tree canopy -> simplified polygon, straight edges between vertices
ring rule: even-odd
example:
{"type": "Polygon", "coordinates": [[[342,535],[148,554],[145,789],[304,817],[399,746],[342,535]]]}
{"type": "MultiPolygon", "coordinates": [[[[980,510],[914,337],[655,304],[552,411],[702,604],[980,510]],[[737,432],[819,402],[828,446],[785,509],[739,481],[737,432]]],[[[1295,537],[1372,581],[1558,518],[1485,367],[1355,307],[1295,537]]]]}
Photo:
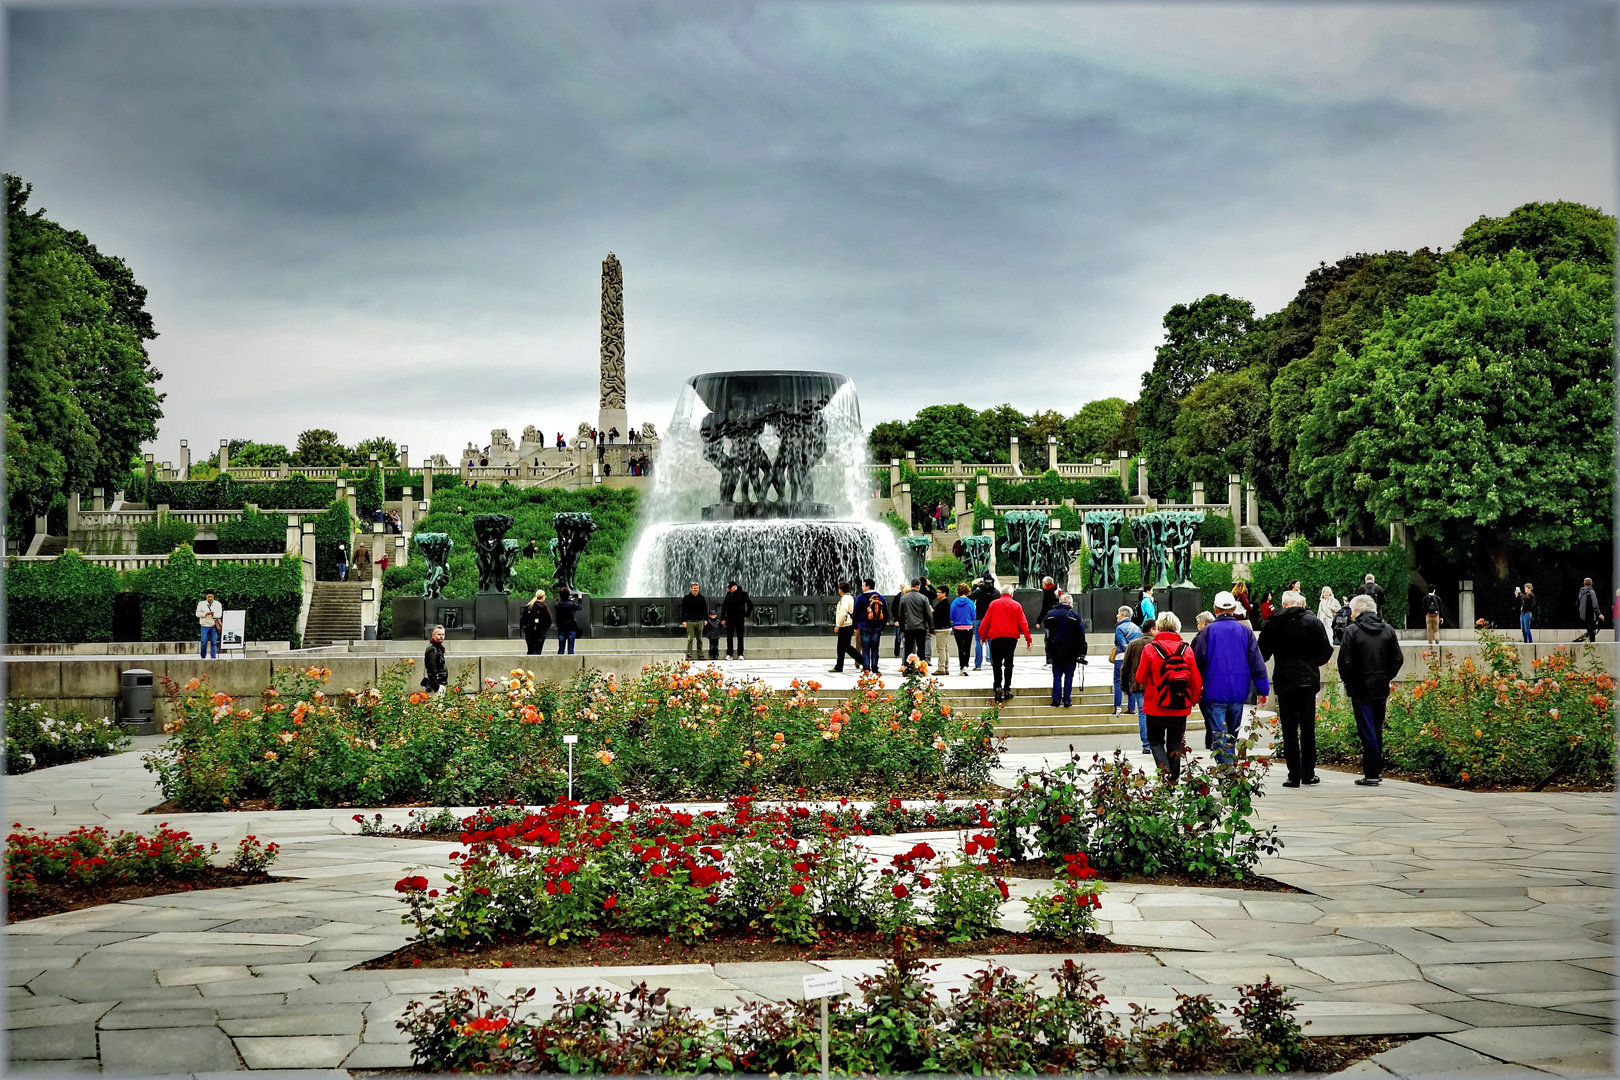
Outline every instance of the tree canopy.
{"type": "Polygon", "coordinates": [[[1179,404],[1199,383],[1214,374],[1229,374],[1238,370],[1247,360],[1243,345],[1255,324],[1253,304],[1226,294],[1211,294],[1188,304],[1175,304],[1164,317],[1165,341],[1157,349],[1153,366],[1142,378],[1142,391],[1138,401],[1137,436],[1150,473],[1159,487],[1185,485],[1187,468],[1172,452],[1171,445],[1179,404]]]}

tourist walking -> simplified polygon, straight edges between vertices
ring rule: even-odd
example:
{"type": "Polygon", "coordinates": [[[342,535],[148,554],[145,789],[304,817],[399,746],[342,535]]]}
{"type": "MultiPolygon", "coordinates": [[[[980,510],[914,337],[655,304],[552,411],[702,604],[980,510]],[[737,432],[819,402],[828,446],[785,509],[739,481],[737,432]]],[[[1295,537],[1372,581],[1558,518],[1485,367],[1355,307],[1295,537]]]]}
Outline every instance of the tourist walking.
{"type": "Polygon", "coordinates": [[[1231,595],[1238,602],[1235,616],[1238,620],[1248,622],[1250,618],[1250,611],[1254,605],[1246,582],[1241,581],[1236,583],[1231,591],[1231,595]]]}
{"type": "Polygon", "coordinates": [[[1148,585],[1143,588],[1139,604],[1139,612],[1143,621],[1156,620],[1157,616],[1156,600],[1153,593],[1152,585],[1148,585]]]}
{"type": "Polygon", "coordinates": [[[1026,650],[1032,649],[1032,635],[1022,607],[1012,596],[1013,586],[1003,586],[999,597],[990,603],[980,624],[979,635],[988,642],[992,666],[994,699],[998,703],[1012,698],[1011,678],[1017,638],[1022,635],[1026,642],[1026,650]]]}
{"type": "Polygon", "coordinates": [[[1193,650],[1202,683],[1202,700],[1208,707],[1207,711],[1217,762],[1229,762],[1232,758],[1234,744],[1241,725],[1244,707],[1253,691],[1258,706],[1266,704],[1270,687],[1266,669],[1255,634],[1248,625],[1235,616],[1240,605],[1232,593],[1223,591],[1216,595],[1214,603],[1215,620],[1195,639],[1193,650]]]}
{"type": "Polygon", "coordinates": [[[710,606],[700,590],[700,584],[695,581],[690,583],[688,594],[681,597],[678,609],[686,635],[685,657],[689,660],[702,660],[701,630],[710,610],[710,606]]]}
{"type": "MultiPolygon", "coordinates": [[[[1343,605],[1335,596],[1331,586],[1324,585],[1321,591],[1317,611],[1317,616],[1324,626],[1330,628],[1334,626],[1336,616],[1343,605]]],[[[1336,631],[1333,636],[1333,643],[1337,646],[1338,640],[1336,631]]]]}
{"type": "MultiPolygon", "coordinates": [[[[919,654],[919,659],[927,663],[931,669],[933,662],[933,637],[931,632],[924,634],[923,645],[923,652],[919,654]]],[[[935,591],[928,577],[924,573],[920,578],[920,584],[919,588],[923,598],[929,602],[931,612],[935,595],[935,591]]],[[[932,626],[932,615],[930,621],[930,631],[932,626]]]]}
{"type": "MultiPolygon", "coordinates": [[[[1140,636],[1142,630],[1131,620],[1132,610],[1124,605],[1117,608],[1113,643],[1108,656],[1113,668],[1114,716],[1120,716],[1125,697],[1128,693],[1120,677],[1124,662],[1124,653],[1131,641],[1140,636]]],[[[1146,744],[1144,735],[1144,748],[1146,744]]]]}
{"type": "Polygon", "coordinates": [[[1602,619],[1601,604],[1590,577],[1582,579],[1584,580],[1577,597],[1577,612],[1585,629],[1584,640],[1595,644],[1599,623],[1602,619]]]}
{"type": "MultiPolygon", "coordinates": [[[[1532,583],[1526,582],[1523,586],[1515,588],[1515,597],[1519,604],[1519,621],[1524,643],[1533,643],[1531,628],[1535,610],[1536,602],[1532,583]]],[[[1380,615],[1382,610],[1380,606],[1380,615]]]]}
{"type": "MultiPolygon", "coordinates": [[[[1210,720],[1210,716],[1207,704],[1201,698],[1199,705],[1204,732],[1203,745],[1206,751],[1214,749],[1213,729],[1210,720]]],[[[1202,636],[1207,627],[1214,622],[1214,614],[1208,611],[1201,611],[1195,617],[1196,630],[1193,644],[1195,651],[1200,647],[1198,638],[1202,636]]]]}
{"type": "Polygon", "coordinates": [[[844,669],[844,657],[849,656],[854,659],[857,671],[864,670],[865,666],[862,654],[851,644],[856,628],[854,616],[855,600],[851,593],[851,584],[846,581],[840,581],[837,586],[839,598],[835,612],[835,625],[836,643],[835,666],[828,670],[832,673],[842,673],[844,669]]]}
{"type": "Polygon", "coordinates": [[[346,582],[348,570],[346,546],[341,543],[337,545],[336,560],[336,566],[337,580],[346,582]]]}
{"type": "Polygon", "coordinates": [[[1156,624],[1154,620],[1146,620],[1141,626],[1138,632],[1130,641],[1123,654],[1123,669],[1121,678],[1126,690],[1127,698],[1137,715],[1139,723],[1139,734],[1144,756],[1152,753],[1148,730],[1148,720],[1144,702],[1143,688],[1135,676],[1141,660],[1141,654],[1155,632],[1156,624]]]}
{"type": "Polygon", "coordinates": [[[900,604],[909,587],[906,583],[902,582],[900,589],[893,597],[891,603],[891,611],[895,622],[893,647],[895,658],[904,659],[905,632],[900,615],[900,604]]]}
{"type": "Polygon", "coordinates": [[[1442,606],[1435,586],[1430,584],[1422,601],[1423,610],[1425,619],[1426,643],[1432,645],[1439,644],[1439,633],[1443,620],[1442,606]]]}
{"type": "Polygon", "coordinates": [[[1377,611],[1380,617],[1383,613],[1386,600],[1385,589],[1375,581],[1375,576],[1371,573],[1366,573],[1362,584],[1358,590],[1357,595],[1367,595],[1374,599],[1377,611]]]}
{"type": "MultiPolygon", "coordinates": [[[[1037,622],[1044,627],[1047,616],[1057,603],[1059,592],[1053,578],[1049,577],[1044,577],[1041,584],[1042,590],[1042,601],[1038,615],[1037,622]]],[[[1044,637],[1043,629],[1043,666],[1051,666],[1052,660],[1051,650],[1044,637]]]]}
{"type": "Polygon", "coordinates": [[[753,615],[754,605],[748,593],[735,581],[730,581],[720,607],[720,616],[726,632],[726,659],[733,659],[733,637],[735,633],[735,659],[744,660],[746,621],[753,615]]]}
{"type": "Polygon", "coordinates": [[[1382,738],[1390,685],[1401,669],[1404,660],[1396,633],[1378,615],[1375,598],[1359,593],[1349,601],[1352,618],[1339,651],[1337,665],[1342,685],[1350,701],[1363,751],[1362,776],[1354,782],[1358,785],[1375,786],[1380,783],[1383,765],[1382,738]]]}
{"type": "Polygon", "coordinates": [[[430,632],[429,642],[425,649],[423,665],[424,675],[419,684],[430,694],[441,693],[448,684],[448,668],[444,643],[445,629],[443,625],[435,625],[430,632]]]}
{"type": "Polygon", "coordinates": [[[860,651],[863,658],[863,670],[875,674],[879,672],[878,657],[881,639],[889,614],[886,599],[876,590],[874,579],[868,578],[864,580],[865,591],[856,599],[855,608],[857,625],[860,637],[860,651]]]}
{"type": "Polygon", "coordinates": [[[1151,751],[1157,765],[1169,773],[1171,783],[1179,779],[1181,758],[1185,743],[1186,718],[1203,693],[1202,677],[1192,650],[1181,638],[1179,620],[1171,611],[1158,615],[1152,640],[1146,642],[1141,652],[1135,677],[1144,690],[1144,701],[1151,751]]]}
{"type": "Polygon", "coordinates": [[[976,608],[969,594],[970,590],[967,582],[962,582],[957,585],[957,596],[950,602],[950,622],[958,653],[959,663],[959,674],[965,677],[968,673],[969,661],[977,618],[976,608]]]}
{"type": "Polygon", "coordinates": [[[364,580],[370,576],[371,562],[369,546],[363,541],[355,546],[353,561],[353,569],[358,579],[364,580]]]}
{"type": "Polygon", "coordinates": [[[203,600],[197,604],[195,614],[199,622],[200,632],[200,658],[204,659],[217,658],[223,615],[223,606],[217,601],[213,590],[208,590],[203,600]]]}
{"type": "Polygon", "coordinates": [[[1320,688],[1320,669],[1332,658],[1333,650],[1324,625],[1318,617],[1307,609],[1305,596],[1293,590],[1283,593],[1281,611],[1267,622],[1259,637],[1260,653],[1265,660],[1275,658],[1273,679],[1288,775],[1283,786],[1291,788],[1320,782],[1316,772],[1316,695],[1320,688]]]}
{"type": "Polygon", "coordinates": [[[555,624],[558,636],[558,655],[563,655],[565,650],[568,655],[574,655],[578,631],[577,616],[583,609],[583,605],[580,601],[581,594],[564,588],[559,592],[560,600],[555,606],[555,624]]]}
{"type": "Polygon", "coordinates": [[[538,553],[537,543],[535,539],[530,538],[522,551],[523,558],[532,559],[536,557],[538,553]]]}
{"type": "Polygon", "coordinates": [[[1072,707],[1072,686],[1076,664],[1087,665],[1087,647],[1085,622],[1073,608],[1071,595],[1061,592],[1055,605],[1043,620],[1043,626],[1048,655],[1052,671],[1052,707],[1072,707]]]}
{"type": "Polygon", "coordinates": [[[718,611],[710,610],[704,622],[703,631],[708,643],[708,657],[710,661],[717,661],[719,657],[719,641],[721,630],[720,617],[718,611]]]}
{"type": "Polygon", "coordinates": [[[932,629],[933,609],[928,599],[921,591],[921,579],[914,579],[900,594],[896,608],[898,624],[904,636],[903,657],[923,660],[926,641],[932,629]]]}
{"type": "Polygon", "coordinates": [[[524,608],[520,616],[520,629],[526,641],[528,655],[538,655],[543,653],[543,645],[553,622],[544,590],[536,590],[532,599],[524,608]]]}
{"type": "Polygon", "coordinates": [[[988,570],[983,577],[973,588],[971,592],[977,615],[975,627],[974,664],[974,671],[982,670],[985,646],[984,638],[979,629],[990,604],[1000,595],[992,574],[988,570]]]}
{"type": "Polygon", "coordinates": [[[933,608],[933,657],[932,670],[937,674],[948,676],[953,643],[952,624],[950,614],[952,600],[946,587],[938,585],[935,589],[935,596],[933,608]]]}

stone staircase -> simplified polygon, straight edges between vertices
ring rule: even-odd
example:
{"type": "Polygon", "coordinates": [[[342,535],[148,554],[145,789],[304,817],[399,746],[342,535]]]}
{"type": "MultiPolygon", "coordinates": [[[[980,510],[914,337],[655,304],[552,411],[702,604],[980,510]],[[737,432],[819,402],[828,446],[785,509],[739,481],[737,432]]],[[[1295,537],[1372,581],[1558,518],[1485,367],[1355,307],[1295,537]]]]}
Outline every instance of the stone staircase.
{"type": "Polygon", "coordinates": [[[362,637],[361,610],[361,581],[316,581],[314,588],[302,643],[303,648],[314,648],[346,643],[362,637]]]}
{"type": "Polygon", "coordinates": [[[42,539],[38,548],[33,553],[39,556],[50,557],[59,556],[68,549],[69,542],[67,537],[47,536],[42,539]]]}
{"type": "Polygon", "coordinates": [[[1242,546],[1269,549],[1275,547],[1259,526],[1255,525],[1242,525],[1240,532],[1242,546]]]}

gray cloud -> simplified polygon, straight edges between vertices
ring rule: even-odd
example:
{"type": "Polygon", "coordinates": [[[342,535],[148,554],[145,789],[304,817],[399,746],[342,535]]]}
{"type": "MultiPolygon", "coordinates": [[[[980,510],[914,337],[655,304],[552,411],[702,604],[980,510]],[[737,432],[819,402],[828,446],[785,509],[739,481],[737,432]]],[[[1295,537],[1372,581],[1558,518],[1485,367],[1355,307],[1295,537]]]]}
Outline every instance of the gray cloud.
{"type": "Polygon", "coordinates": [[[169,406],[159,450],[235,435],[290,440],[303,426],[335,426],[347,440],[386,430],[419,450],[453,450],[495,426],[568,428],[594,411],[596,273],[609,248],[625,262],[632,418],[664,421],[681,380],[702,369],[783,364],[835,368],[856,378],[869,421],[942,399],[1072,411],[1094,396],[1133,393],[1169,304],[1213,290],[1240,292],[1266,310],[1286,301],[1315,262],[1352,251],[1448,243],[1468,220],[1536,198],[1609,199],[1613,178],[1612,60],[1593,38],[1614,34],[1610,9],[1548,5],[1468,7],[942,6],[569,4],[12,11],[9,25],[7,166],[35,183],[39,203],[129,262],[150,286],[169,406]]]}

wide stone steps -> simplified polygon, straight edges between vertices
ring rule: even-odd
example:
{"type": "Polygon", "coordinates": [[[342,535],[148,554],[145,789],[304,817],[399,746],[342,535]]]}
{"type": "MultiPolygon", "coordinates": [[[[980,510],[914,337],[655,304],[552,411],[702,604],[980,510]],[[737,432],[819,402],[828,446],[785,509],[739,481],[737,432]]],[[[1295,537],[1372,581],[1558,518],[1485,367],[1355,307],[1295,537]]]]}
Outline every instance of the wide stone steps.
{"type": "Polygon", "coordinates": [[[361,582],[339,582],[319,581],[315,583],[302,645],[307,648],[321,647],[350,641],[362,637],[361,614],[361,582]]]}

